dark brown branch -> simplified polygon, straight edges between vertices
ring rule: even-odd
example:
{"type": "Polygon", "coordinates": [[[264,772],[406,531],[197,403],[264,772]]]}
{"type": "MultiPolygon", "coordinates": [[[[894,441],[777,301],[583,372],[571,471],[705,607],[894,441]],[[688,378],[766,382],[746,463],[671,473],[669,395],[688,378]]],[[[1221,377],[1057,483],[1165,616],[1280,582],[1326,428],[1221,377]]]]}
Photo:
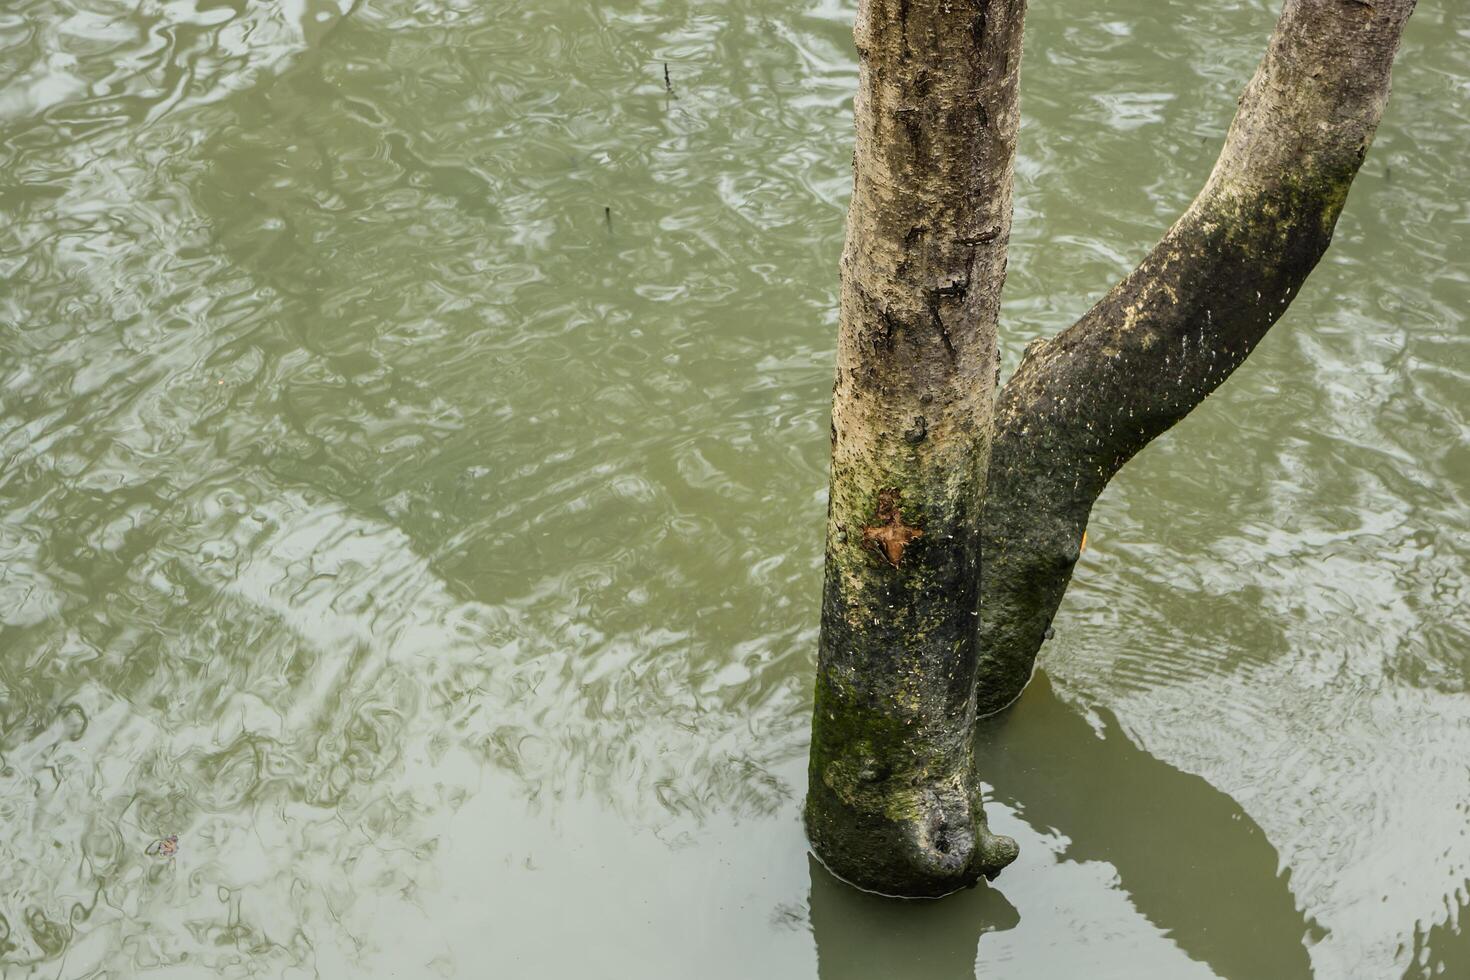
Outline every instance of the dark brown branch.
{"type": "Polygon", "coordinates": [[[1014,699],[1024,686],[1071,575],[1091,506],[1115,473],[1137,452],[1193,409],[1241,363],[1288,306],[1323,253],[1387,100],[1392,60],[1415,0],[1378,0],[1371,6],[1346,0],[1287,0],[1263,60],[1245,91],[1216,167],[1195,201],[1136,269],[1078,322],[1048,342],[1033,344],[1000,396],[982,528],[979,712],[996,711],[1014,699]]]}

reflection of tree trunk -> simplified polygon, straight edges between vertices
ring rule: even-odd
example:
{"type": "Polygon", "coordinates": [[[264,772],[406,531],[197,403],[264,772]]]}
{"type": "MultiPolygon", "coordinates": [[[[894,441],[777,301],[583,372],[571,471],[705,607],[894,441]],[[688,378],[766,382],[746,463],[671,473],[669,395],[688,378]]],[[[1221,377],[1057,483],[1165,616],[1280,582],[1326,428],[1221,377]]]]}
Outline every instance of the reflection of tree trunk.
{"type": "Polygon", "coordinates": [[[857,130],[853,192],[842,264],[841,321],[833,412],[831,489],[807,824],[813,845],[828,865],[850,881],[879,890],[913,895],[942,894],[1000,870],[1014,855],[1014,843],[988,834],[982,814],[970,740],[974,716],[978,522],[998,361],[995,329],[1008,240],[1023,0],[862,0],[855,29],[861,72],[854,112],[857,130]]]}
{"type": "Polygon", "coordinates": [[[1000,709],[1022,690],[1071,574],[1092,504],[1118,469],[1145,445],[1191,411],[1242,362],[1292,300],[1325,249],[1388,98],[1391,63],[1415,0],[1287,0],[1266,55],[1246,89],[1215,169],[1195,201],[1139,266],[1075,325],[1049,341],[1034,343],[1000,395],[983,522],[982,619],[978,703],[981,713],[1000,709]]]}
{"type": "Polygon", "coordinates": [[[1190,955],[1229,980],[1290,980],[1312,976],[1304,939],[1315,926],[1298,909],[1277,852],[1254,822],[1233,799],[1200,777],[1177,770],[1134,745],[1108,714],[1102,739],[1076,709],[1058,699],[1045,672],[1040,672],[1010,711],[980,721],[976,757],[998,800],[1013,803],[1033,826],[1054,828],[1069,841],[1061,858],[1073,861],[1105,861],[1114,867],[1134,906],[1190,955]]]}
{"type": "Polygon", "coordinates": [[[982,934],[1012,929],[1020,922],[1019,912],[997,891],[986,888],[965,891],[941,903],[901,901],[860,892],[842,885],[814,860],[810,862],[810,920],[817,950],[819,980],[895,980],[918,977],[928,980],[975,980],[978,943],[982,934]]]}

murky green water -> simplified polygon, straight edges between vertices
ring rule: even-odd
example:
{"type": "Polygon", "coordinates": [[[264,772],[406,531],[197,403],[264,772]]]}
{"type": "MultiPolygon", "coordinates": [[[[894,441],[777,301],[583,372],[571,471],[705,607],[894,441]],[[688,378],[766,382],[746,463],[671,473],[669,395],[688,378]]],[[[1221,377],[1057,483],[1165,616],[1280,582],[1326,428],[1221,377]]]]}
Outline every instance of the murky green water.
{"type": "MultiPolygon", "coordinates": [[[[1421,4],[1402,54],[1393,103],[1327,260],[1279,328],[1223,392],[1129,467],[1097,507],[1086,554],[1038,679],[1015,710],[983,732],[993,824],[1024,847],[998,885],[934,904],[893,904],[840,887],[809,862],[798,823],[817,612],[836,278],[850,155],[851,4],[746,0],[360,0],[8,0],[0,14],[0,956],[4,977],[869,977],[1370,978],[1470,973],[1470,613],[1470,164],[1470,12],[1456,0],[1421,4]],[[144,853],[177,834],[175,856],[144,853]]],[[[1065,2],[1030,14],[1006,352],[1066,324],[1139,256],[1201,183],[1274,16],[1274,3],[1065,2]]]]}

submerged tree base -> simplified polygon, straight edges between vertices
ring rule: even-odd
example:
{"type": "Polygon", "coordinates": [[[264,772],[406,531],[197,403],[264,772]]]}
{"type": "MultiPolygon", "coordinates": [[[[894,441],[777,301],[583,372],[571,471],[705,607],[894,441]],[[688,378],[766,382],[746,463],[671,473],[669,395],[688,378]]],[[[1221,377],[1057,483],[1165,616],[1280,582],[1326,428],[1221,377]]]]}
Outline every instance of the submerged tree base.
{"type": "Polygon", "coordinates": [[[1018,854],[1015,840],[990,833],[980,802],[972,739],[974,716],[947,717],[942,702],[924,697],[909,699],[818,672],[805,826],[814,852],[835,876],[867,891],[905,898],[936,898],[996,876],[1018,854]]]}
{"type": "Polygon", "coordinates": [[[989,833],[979,803],[965,799],[962,787],[955,786],[952,793],[936,793],[918,805],[913,814],[892,819],[882,815],[862,814],[845,807],[834,793],[814,790],[808,801],[805,823],[815,856],[834,876],[864,891],[896,898],[937,898],[977,885],[981,878],[992,879],[1018,856],[1018,846],[1013,839],[989,833]]]}

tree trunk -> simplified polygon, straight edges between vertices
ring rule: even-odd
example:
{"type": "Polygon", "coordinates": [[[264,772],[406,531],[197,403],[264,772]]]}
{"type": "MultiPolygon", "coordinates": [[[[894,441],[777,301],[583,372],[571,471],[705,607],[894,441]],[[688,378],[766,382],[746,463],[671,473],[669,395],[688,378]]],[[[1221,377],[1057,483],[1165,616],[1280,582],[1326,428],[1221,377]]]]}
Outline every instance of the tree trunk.
{"type": "Polygon", "coordinates": [[[1015,856],[1015,843],[987,832],[971,742],[975,711],[979,520],[998,369],[996,326],[1011,216],[1011,173],[1017,123],[1017,85],[1024,0],[861,0],[854,32],[860,61],[853,190],[843,259],[837,375],[833,403],[831,485],[806,824],[816,854],[838,875],[864,888],[899,895],[940,895],[997,872],[1015,856]]]}
{"type": "Polygon", "coordinates": [[[1193,409],[1241,363],[1287,307],[1324,251],[1387,100],[1391,63],[1415,0],[1286,0],[1266,56],[1246,88],[1215,169],[1195,201],[1139,266],[1076,324],[1049,341],[1033,343],[1000,396],[983,522],[982,613],[977,705],[982,715],[1002,708],[1021,693],[1072,573],[1091,506],[1111,478],[1128,459],[1193,409]]]}

